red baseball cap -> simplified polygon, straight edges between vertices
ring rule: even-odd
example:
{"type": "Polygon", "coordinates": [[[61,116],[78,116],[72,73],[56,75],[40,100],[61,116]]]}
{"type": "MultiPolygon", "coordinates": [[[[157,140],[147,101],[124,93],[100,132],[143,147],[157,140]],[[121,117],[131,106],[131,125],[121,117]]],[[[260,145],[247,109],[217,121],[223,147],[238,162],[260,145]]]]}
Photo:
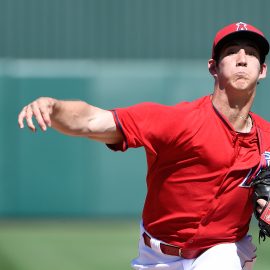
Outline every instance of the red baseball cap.
{"type": "Polygon", "coordinates": [[[261,58],[261,60],[262,64],[265,60],[265,56],[268,54],[269,50],[269,43],[265,37],[265,35],[260,30],[249,24],[241,22],[237,22],[239,23],[234,23],[227,26],[218,31],[216,35],[213,43],[212,52],[212,58],[215,59],[218,55],[218,53],[221,48],[225,43],[226,42],[232,39],[238,38],[245,37],[249,38],[255,41],[255,42],[258,46],[260,50],[261,58]]]}

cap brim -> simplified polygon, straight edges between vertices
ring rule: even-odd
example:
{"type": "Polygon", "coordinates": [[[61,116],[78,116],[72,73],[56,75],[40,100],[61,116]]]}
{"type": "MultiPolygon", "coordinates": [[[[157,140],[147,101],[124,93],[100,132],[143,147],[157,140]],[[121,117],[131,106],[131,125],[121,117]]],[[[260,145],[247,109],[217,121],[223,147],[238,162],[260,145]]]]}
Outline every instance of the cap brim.
{"type": "Polygon", "coordinates": [[[232,33],[228,35],[219,41],[216,45],[214,49],[213,59],[214,57],[215,59],[218,55],[221,49],[226,43],[231,41],[237,38],[248,38],[252,40],[257,44],[261,54],[265,57],[268,54],[269,50],[269,44],[266,38],[263,37],[263,36],[251,31],[247,31],[240,31],[232,33]]]}

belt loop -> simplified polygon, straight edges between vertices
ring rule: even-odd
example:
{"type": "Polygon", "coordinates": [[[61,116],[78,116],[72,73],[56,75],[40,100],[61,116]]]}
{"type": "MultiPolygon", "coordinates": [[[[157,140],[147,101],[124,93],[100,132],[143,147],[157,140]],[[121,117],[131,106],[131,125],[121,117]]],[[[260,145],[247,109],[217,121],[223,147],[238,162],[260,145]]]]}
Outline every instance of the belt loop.
{"type": "Polygon", "coordinates": [[[158,240],[153,238],[150,238],[150,240],[151,248],[156,251],[160,253],[162,253],[161,249],[160,248],[160,243],[162,243],[158,240]]]}

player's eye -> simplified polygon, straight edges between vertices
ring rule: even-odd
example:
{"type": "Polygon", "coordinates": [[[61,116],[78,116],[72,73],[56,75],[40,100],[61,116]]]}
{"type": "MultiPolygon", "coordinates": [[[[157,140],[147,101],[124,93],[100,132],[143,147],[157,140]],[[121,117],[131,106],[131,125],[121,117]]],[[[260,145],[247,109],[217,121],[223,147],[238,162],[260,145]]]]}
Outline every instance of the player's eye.
{"type": "Polygon", "coordinates": [[[225,53],[227,55],[232,55],[237,53],[237,50],[234,48],[229,48],[231,49],[227,49],[225,53]]]}
{"type": "Polygon", "coordinates": [[[253,50],[248,50],[247,49],[246,54],[252,56],[256,56],[257,58],[258,54],[257,51],[253,50]]]}

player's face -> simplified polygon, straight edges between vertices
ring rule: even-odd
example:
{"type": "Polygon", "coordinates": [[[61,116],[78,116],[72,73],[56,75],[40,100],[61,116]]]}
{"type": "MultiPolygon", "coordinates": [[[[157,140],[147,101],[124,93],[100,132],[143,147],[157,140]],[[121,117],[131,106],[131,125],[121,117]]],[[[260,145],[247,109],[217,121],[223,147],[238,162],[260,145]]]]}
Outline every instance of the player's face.
{"type": "Polygon", "coordinates": [[[260,53],[258,48],[254,42],[250,40],[246,39],[232,41],[224,45],[220,52],[220,56],[219,61],[217,67],[216,74],[221,88],[231,88],[239,90],[255,89],[258,80],[264,78],[266,75],[266,64],[260,64],[260,53]]]}

